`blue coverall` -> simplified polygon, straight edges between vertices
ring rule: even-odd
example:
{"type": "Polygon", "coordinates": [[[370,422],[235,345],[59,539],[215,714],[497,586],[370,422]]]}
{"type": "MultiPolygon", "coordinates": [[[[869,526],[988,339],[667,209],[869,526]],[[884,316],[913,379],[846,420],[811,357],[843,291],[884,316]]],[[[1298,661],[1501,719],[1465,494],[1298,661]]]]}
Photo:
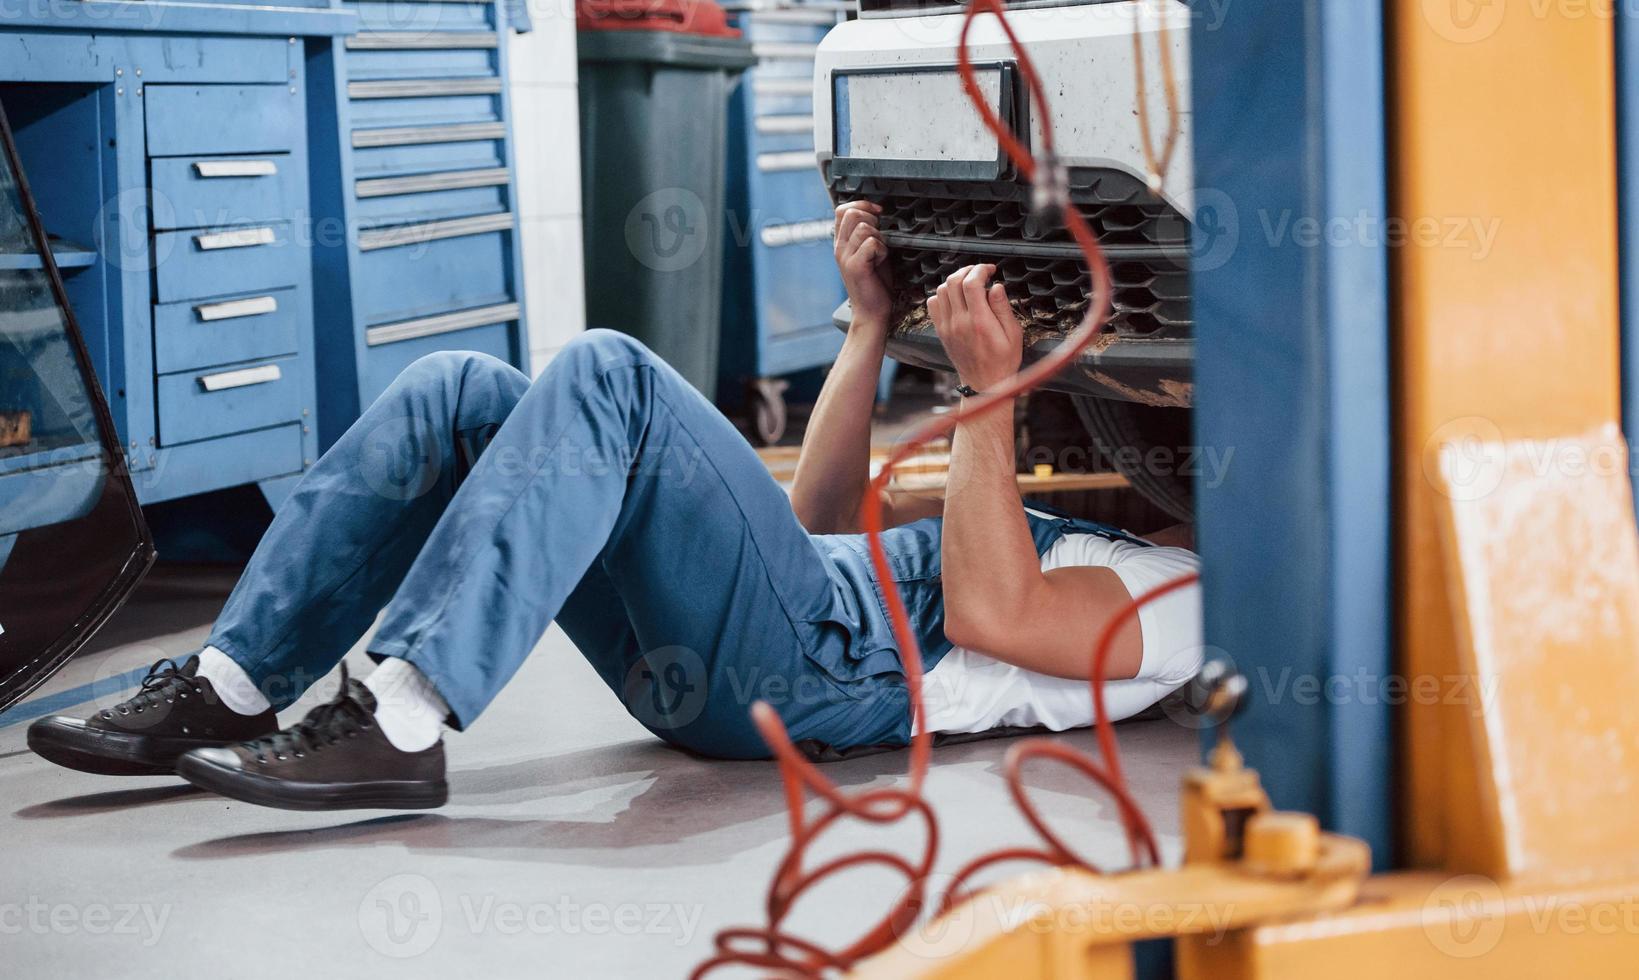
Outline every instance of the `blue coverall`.
{"type": "MultiPolygon", "coordinates": [[[[445,352],[412,364],[305,475],[276,515],[208,640],[239,663],[279,708],[333,668],[386,608],[368,652],[413,662],[442,693],[457,728],[470,724],[505,685],[554,619],[638,720],[669,742],[712,756],[755,759],[769,754],[748,716],[753,701],[765,700],[778,710],[794,738],[839,749],[906,743],[911,733],[900,660],[862,535],[809,535],[797,521],[786,494],[729,420],[664,362],[625,334],[592,329],[569,343],[535,381],[487,354],[445,352]]],[[[943,636],[939,518],[888,531],[884,540],[929,669],[951,648],[943,636]]],[[[1068,530],[1122,536],[1110,527],[1030,516],[1038,553],[1068,530]]]]}

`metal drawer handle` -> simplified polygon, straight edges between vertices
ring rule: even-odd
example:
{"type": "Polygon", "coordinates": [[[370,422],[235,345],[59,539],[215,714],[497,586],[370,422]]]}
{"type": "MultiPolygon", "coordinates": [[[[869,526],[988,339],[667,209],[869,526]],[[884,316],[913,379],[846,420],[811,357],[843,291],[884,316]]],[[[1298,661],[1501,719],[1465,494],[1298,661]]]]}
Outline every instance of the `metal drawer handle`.
{"type": "Polygon", "coordinates": [[[269,160],[228,160],[206,161],[200,160],[193,164],[196,174],[201,178],[222,178],[272,176],[278,173],[276,162],[269,160]]]}
{"type": "Polygon", "coordinates": [[[201,321],[207,322],[247,317],[272,313],[278,310],[277,299],[271,295],[255,297],[195,306],[195,310],[201,321]]]}
{"type": "Polygon", "coordinates": [[[760,233],[760,240],[765,247],[773,248],[819,241],[832,237],[834,220],[829,218],[766,226],[760,233]]]}
{"type": "Polygon", "coordinates": [[[469,79],[414,79],[348,82],[348,94],[351,99],[400,98],[498,94],[503,90],[501,80],[497,78],[473,78],[469,79]]]}
{"type": "Polygon", "coordinates": [[[753,54],[760,59],[772,60],[777,59],[791,59],[812,60],[817,56],[818,42],[796,42],[762,41],[753,43],[753,54]]]}
{"type": "Polygon", "coordinates": [[[276,239],[273,227],[263,227],[240,229],[216,233],[195,235],[195,241],[199,248],[206,251],[249,247],[273,244],[276,239]]]}
{"type": "Polygon", "coordinates": [[[498,35],[492,32],[446,31],[433,31],[371,32],[367,31],[348,36],[344,44],[348,50],[425,50],[448,49],[494,49],[500,46],[498,35]]]}
{"type": "Polygon", "coordinates": [[[455,332],[476,327],[505,323],[519,319],[522,307],[517,303],[507,303],[369,327],[366,332],[366,344],[371,347],[455,332]]]}
{"type": "Polygon", "coordinates": [[[801,170],[814,170],[817,166],[817,157],[812,149],[801,150],[764,152],[757,155],[756,164],[758,170],[764,172],[777,172],[801,170]]]}
{"type": "Polygon", "coordinates": [[[813,83],[810,78],[801,76],[793,77],[768,77],[760,76],[753,79],[753,90],[757,95],[803,97],[812,95],[813,83]]]}
{"type": "Polygon", "coordinates": [[[756,117],[755,124],[756,131],[761,134],[806,133],[813,130],[813,115],[764,115],[756,117]]]}
{"type": "Polygon", "coordinates": [[[351,141],[354,148],[364,148],[499,139],[506,137],[506,129],[504,123],[458,123],[420,126],[361,129],[352,131],[351,141]]]}
{"type": "Polygon", "coordinates": [[[442,172],[412,176],[356,180],[355,195],[362,198],[506,185],[511,178],[509,169],[504,167],[442,172]]]}
{"type": "Polygon", "coordinates": [[[358,237],[358,249],[366,251],[512,229],[516,220],[511,211],[493,214],[388,227],[361,232],[358,237]]]}
{"type": "Polygon", "coordinates": [[[279,365],[270,364],[201,376],[198,380],[206,392],[213,392],[277,381],[283,377],[279,365]]]}

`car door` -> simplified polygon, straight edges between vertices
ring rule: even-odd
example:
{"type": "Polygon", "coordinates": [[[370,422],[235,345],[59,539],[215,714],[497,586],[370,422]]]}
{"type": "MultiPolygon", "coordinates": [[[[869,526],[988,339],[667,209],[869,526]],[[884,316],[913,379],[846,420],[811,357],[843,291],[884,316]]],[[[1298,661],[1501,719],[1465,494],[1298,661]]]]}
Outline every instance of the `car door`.
{"type": "Polygon", "coordinates": [[[12,706],[62,666],[128,597],[151,564],[155,554],[100,385],[94,373],[21,169],[8,122],[0,109],[0,404],[0,712],[12,706]]]}

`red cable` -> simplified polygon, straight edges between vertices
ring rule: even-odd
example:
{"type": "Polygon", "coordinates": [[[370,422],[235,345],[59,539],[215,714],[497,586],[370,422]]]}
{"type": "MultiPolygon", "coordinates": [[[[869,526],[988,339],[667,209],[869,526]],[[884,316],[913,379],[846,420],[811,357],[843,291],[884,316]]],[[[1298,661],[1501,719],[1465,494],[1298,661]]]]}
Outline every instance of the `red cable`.
{"type": "Polygon", "coordinates": [[[1101,755],[1108,763],[1103,769],[1094,759],[1068,745],[1045,738],[1028,739],[1013,746],[1005,757],[1004,774],[1016,804],[1047,847],[1042,850],[1019,848],[1002,849],[974,858],[955,874],[938,909],[941,914],[972,896],[962,887],[979,871],[1005,862],[1028,861],[1079,868],[1101,874],[1101,868],[1077,854],[1045,822],[1026,791],[1022,778],[1023,763],[1034,758],[1048,759],[1070,765],[1098,783],[1116,801],[1130,845],[1134,867],[1160,864],[1160,856],[1148,821],[1127,788],[1114,733],[1104,705],[1103,681],[1116,633],[1146,605],[1198,582],[1199,574],[1190,574],[1161,585],[1131,601],[1106,625],[1097,642],[1089,678],[1095,714],[1095,729],[1101,755]]]}
{"type": "MultiPolygon", "coordinates": [[[[1111,281],[1107,261],[1089,225],[1054,174],[1047,175],[1068,231],[1083,253],[1093,284],[1093,299],[1080,325],[1055,352],[1018,374],[999,390],[974,400],[960,413],[935,418],[918,427],[889,457],[869,485],[862,516],[871,556],[898,646],[912,708],[913,728],[907,786],[846,794],[796,749],[775,710],[762,701],[752,707],[753,720],[780,765],[792,831],[791,847],[777,869],[766,898],[767,926],[724,929],[715,937],[716,953],[694,970],[696,980],[730,964],[776,971],[785,976],[818,977],[826,970],[844,970],[902,937],[921,917],[938,844],[938,824],[922,792],[930,760],[932,737],[925,727],[922,656],[883,546],[881,502],[895,467],[930,442],[951,433],[960,422],[1007,407],[1073,362],[1101,331],[1111,312],[1111,281]],[[907,878],[904,892],[875,926],[844,949],[833,952],[783,930],[784,923],[800,896],[826,878],[867,864],[890,868],[907,878]],[[877,824],[894,824],[915,812],[926,825],[926,844],[915,863],[883,851],[865,851],[836,858],[805,872],[802,859],[815,840],[845,816],[877,824]],[[828,804],[818,819],[808,823],[804,814],[804,787],[828,804]]],[[[1020,743],[1007,753],[1006,774],[1014,799],[1048,847],[1044,850],[1014,848],[980,857],[959,871],[940,908],[962,897],[961,888],[977,870],[1008,860],[1033,860],[1098,870],[1062,843],[1041,818],[1023,787],[1020,770],[1028,758],[1050,758],[1075,766],[1101,785],[1116,800],[1135,864],[1160,862],[1152,830],[1126,785],[1115,738],[1104,709],[1102,684],[1115,633],[1145,604],[1198,580],[1190,575],[1134,600],[1106,625],[1097,642],[1089,677],[1103,765],[1067,746],[1039,738],[1020,743]]],[[[1043,160],[1056,167],[1053,121],[1042,84],[1027,52],[1008,23],[1001,0],[971,0],[959,36],[958,70],[965,91],[1021,176],[1032,183],[1038,179],[1038,162],[995,113],[976,82],[967,44],[970,28],[980,14],[994,14],[1011,47],[1041,128],[1043,160]]]]}

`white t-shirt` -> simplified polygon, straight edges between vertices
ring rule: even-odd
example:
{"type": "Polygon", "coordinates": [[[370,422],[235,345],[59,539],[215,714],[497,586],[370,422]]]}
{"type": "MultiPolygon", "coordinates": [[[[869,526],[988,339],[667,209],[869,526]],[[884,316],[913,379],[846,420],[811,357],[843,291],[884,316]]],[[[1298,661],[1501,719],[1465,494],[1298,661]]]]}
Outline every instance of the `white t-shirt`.
{"type": "MultiPolygon", "coordinates": [[[[935,733],[977,733],[1000,727],[1043,727],[1055,731],[1091,726],[1094,720],[1088,682],[1048,676],[1004,663],[979,652],[955,647],[926,675],[924,695],[928,730],[935,733]]],[[[1141,712],[1187,682],[1199,670],[1203,659],[1201,596],[1198,583],[1150,603],[1138,611],[1143,648],[1141,669],[1135,678],[1105,682],[1105,707],[1114,722],[1141,712]]],[[[1135,598],[1199,568],[1199,556],[1183,548],[1148,547],[1091,534],[1066,534],[1042,556],[1042,570],[1078,566],[1110,566],[1135,598]]],[[[1085,628],[1090,655],[1097,623],[1085,628]]]]}

